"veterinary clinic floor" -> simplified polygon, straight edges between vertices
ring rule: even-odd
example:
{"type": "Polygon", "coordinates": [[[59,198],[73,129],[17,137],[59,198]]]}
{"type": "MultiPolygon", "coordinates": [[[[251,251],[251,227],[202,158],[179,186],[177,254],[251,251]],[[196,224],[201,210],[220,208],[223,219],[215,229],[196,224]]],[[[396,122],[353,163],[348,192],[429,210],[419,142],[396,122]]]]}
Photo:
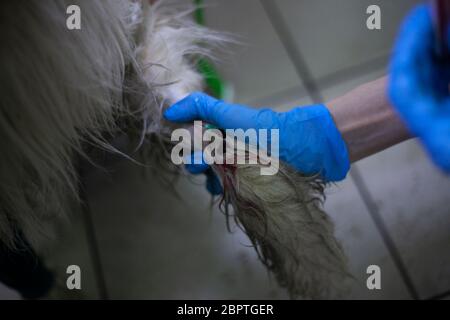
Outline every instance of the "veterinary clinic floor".
{"type": "MultiPolygon", "coordinates": [[[[258,260],[245,235],[237,229],[231,234],[227,232],[224,217],[217,209],[210,209],[209,197],[203,186],[203,178],[190,179],[184,178],[177,182],[178,198],[153,177],[144,178],[137,166],[124,160],[103,171],[91,172],[86,180],[98,253],[92,252],[92,241],[88,241],[89,228],[81,214],[62,233],[66,235],[47,252],[48,262],[64,278],[67,265],[78,264],[82,271],[82,290],[70,296],[81,298],[153,298],[227,299],[288,298],[258,260]]],[[[311,103],[311,94],[321,96],[324,102],[357,86],[385,74],[390,49],[401,19],[417,1],[363,0],[291,0],[267,1],[214,0],[207,3],[206,19],[208,26],[236,34],[243,44],[232,48],[232,52],[220,67],[222,75],[233,86],[235,101],[255,106],[274,106],[281,110],[298,105],[311,103]],[[367,6],[378,3],[382,14],[382,30],[370,31],[365,27],[367,6]],[[317,84],[317,91],[307,93],[304,82],[317,84]]],[[[337,235],[346,250],[356,282],[347,298],[382,299],[436,299],[450,298],[450,180],[433,167],[419,143],[412,140],[356,163],[345,181],[328,189],[325,208],[335,221],[337,235]],[[381,269],[381,290],[368,290],[366,286],[366,267],[377,264],[381,269]]],[[[0,298],[14,298],[15,294],[0,288],[0,298]]]]}

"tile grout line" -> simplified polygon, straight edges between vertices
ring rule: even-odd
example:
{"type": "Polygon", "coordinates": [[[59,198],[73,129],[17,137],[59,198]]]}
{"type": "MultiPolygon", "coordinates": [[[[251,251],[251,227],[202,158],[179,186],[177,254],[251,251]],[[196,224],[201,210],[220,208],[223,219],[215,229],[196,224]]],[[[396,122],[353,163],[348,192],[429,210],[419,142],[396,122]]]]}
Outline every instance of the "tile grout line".
{"type": "MultiPolygon", "coordinates": [[[[260,2],[289,57],[296,70],[296,72],[303,84],[306,92],[315,103],[320,103],[324,101],[319,88],[310,71],[303,57],[285,23],[281,13],[275,3],[270,0],[260,0],[260,2]]],[[[406,286],[411,297],[417,300],[419,296],[405,265],[397,249],[393,240],[390,235],[366,186],[363,179],[360,175],[357,167],[354,166],[350,173],[360,196],[385,244],[394,263],[402,278],[402,280],[406,286]]]]}
{"type": "MultiPolygon", "coordinates": [[[[85,176],[84,175],[83,169],[79,168],[79,194],[81,202],[81,208],[83,215],[83,223],[85,227],[89,250],[94,270],[96,280],[97,284],[97,288],[100,300],[108,300],[109,298],[105,277],[104,271],[100,255],[100,251],[98,243],[98,239],[96,233],[93,219],[88,197],[86,193],[86,187],[84,183],[85,176]]],[[[81,163],[80,167],[84,165],[81,163]]]]}
{"type": "MultiPolygon", "coordinates": [[[[387,58],[387,55],[381,55],[379,57],[365,61],[365,62],[360,64],[356,67],[347,67],[315,79],[315,82],[321,83],[321,91],[325,89],[330,88],[344,80],[348,79],[348,75],[358,73],[359,76],[361,71],[370,72],[379,71],[381,68],[380,62],[387,58]]],[[[244,104],[249,105],[267,105],[266,101],[271,100],[278,99],[286,94],[291,94],[294,90],[297,95],[294,99],[302,99],[309,96],[305,89],[301,85],[297,85],[297,86],[277,91],[269,95],[257,97],[244,102],[244,104]]]]}
{"type": "Polygon", "coordinates": [[[314,103],[319,103],[323,100],[321,96],[320,91],[306,63],[304,58],[299,49],[298,49],[292,36],[284,22],[282,15],[275,3],[271,0],[260,0],[261,4],[284,48],[291,62],[294,66],[298,77],[305,87],[306,94],[310,96],[314,103]]]}
{"type": "Polygon", "coordinates": [[[416,300],[420,299],[416,289],[402,258],[381,216],[380,216],[378,208],[373,199],[360,173],[359,168],[354,164],[349,174],[350,175],[356,186],[359,193],[369,212],[373,221],[382,237],[383,241],[389,252],[401,276],[403,281],[407,288],[412,298],[416,300]]]}

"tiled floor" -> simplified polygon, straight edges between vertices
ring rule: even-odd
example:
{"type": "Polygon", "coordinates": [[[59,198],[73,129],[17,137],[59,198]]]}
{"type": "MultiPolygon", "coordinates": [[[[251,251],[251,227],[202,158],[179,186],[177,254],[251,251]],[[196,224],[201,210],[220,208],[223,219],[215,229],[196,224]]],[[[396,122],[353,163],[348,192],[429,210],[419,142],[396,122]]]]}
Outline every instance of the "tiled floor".
{"type": "Polygon", "coordinates": [[[269,21],[259,1],[249,0],[232,0],[220,1],[214,0],[206,2],[205,18],[208,26],[214,29],[226,32],[232,35],[239,44],[232,46],[230,52],[224,53],[225,60],[220,67],[222,77],[234,87],[236,96],[240,97],[241,103],[270,96],[291,86],[298,83],[297,75],[290,62],[287,55],[269,21]]]}
{"type": "Polygon", "coordinates": [[[450,209],[448,203],[450,196],[450,177],[445,176],[434,167],[417,141],[413,140],[394,147],[379,154],[359,162],[358,167],[363,174],[364,180],[376,204],[377,208],[391,235],[411,277],[414,286],[420,298],[424,299],[450,290],[450,209]]]}
{"type": "Polygon", "coordinates": [[[337,237],[341,242],[348,257],[350,266],[350,270],[356,281],[352,287],[352,291],[347,298],[368,299],[410,299],[409,294],[404,284],[399,280],[400,274],[396,268],[383,242],[383,240],[376,227],[373,223],[370,215],[363,201],[359,195],[353,180],[349,178],[335,186],[327,190],[327,199],[325,205],[326,212],[332,217],[335,223],[335,233],[337,237]],[[382,271],[382,290],[368,290],[366,286],[366,281],[368,276],[366,268],[370,265],[378,265],[382,271]]]}
{"type": "Polygon", "coordinates": [[[142,175],[142,169],[135,165],[122,161],[111,175],[96,173],[89,180],[92,210],[98,235],[109,294],[111,298],[130,298],[169,299],[182,298],[187,299],[214,298],[219,299],[242,298],[275,298],[286,297],[285,293],[277,288],[257,259],[254,250],[248,247],[249,240],[238,229],[231,235],[225,229],[225,217],[217,209],[211,210],[209,201],[210,197],[205,190],[202,177],[193,182],[191,178],[181,178],[172,186],[178,191],[180,198],[175,197],[173,190],[164,189],[154,175],[144,179],[142,175]]]}
{"type": "MultiPolygon", "coordinates": [[[[238,229],[231,235],[226,230],[223,215],[215,209],[210,212],[208,196],[199,177],[193,185],[186,177],[175,183],[181,198],[176,198],[171,191],[162,188],[156,178],[144,179],[135,165],[121,161],[109,173],[95,172],[88,179],[91,206],[108,296],[114,298],[285,298],[287,294],[278,287],[258,261],[245,236],[238,229]]],[[[336,224],[336,235],[341,241],[349,258],[351,270],[356,280],[348,298],[386,299],[411,299],[415,293],[422,299],[438,296],[442,298],[449,297],[450,283],[450,211],[447,200],[450,196],[450,179],[436,170],[430,162],[417,141],[411,140],[359,162],[353,167],[358,171],[327,191],[326,209],[336,224]],[[382,274],[382,290],[368,290],[365,285],[367,266],[380,265],[382,274]],[[406,269],[401,271],[392,251],[396,254],[406,269]],[[389,242],[380,227],[380,221],[386,229],[389,242]],[[361,182],[368,192],[361,192],[361,182]],[[405,282],[405,275],[410,281],[410,288],[405,282]]],[[[309,70],[316,81],[325,101],[384,74],[389,51],[401,18],[416,1],[362,0],[277,0],[276,3],[309,70]],[[382,31],[365,30],[365,9],[370,4],[379,4],[382,10],[382,31]]],[[[235,88],[235,101],[256,106],[272,106],[283,111],[293,106],[311,103],[292,61],[259,0],[213,0],[208,2],[206,20],[210,26],[236,34],[245,45],[235,47],[221,67],[222,76],[235,88]]],[[[99,298],[84,222],[80,220],[68,229],[64,239],[50,255],[54,264],[61,270],[67,264],[81,264],[86,271],[86,289],[82,294],[88,298],[99,298]]],[[[13,297],[0,287],[0,298],[13,297]]]]}
{"type": "MultiPolygon", "coordinates": [[[[338,200],[349,199],[347,212],[340,208],[338,217],[332,214],[338,206],[330,198],[327,203],[328,210],[336,220],[338,237],[340,225],[351,230],[363,230],[357,234],[369,235],[372,228],[378,231],[378,241],[388,245],[389,251],[383,245],[371,251],[368,247],[377,243],[376,238],[371,238],[368,243],[361,243],[352,237],[353,232],[346,232],[342,240],[344,244],[361,246],[362,251],[378,256],[372,261],[382,267],[385,285],[382,293],[377,297],[412,298],[428,298],[449,290],[449,246],[448,225],[450,221],[450,211],[444,203],[450,194],[450,179],[444,176],[433,167],[422,150],[417,141],[410,141],[362,161],[354,166],[361,174],[361,180],[355,187],[359,189],[361,182],[367,186],[368,194],[364,195],[360,190],[347,188],[338,192],[338,200]],[[359,229],[356,220],[352,218],[352,213],[365,214],[369,211],[368,219],[362,224],[363,228],[359,229]],[[366,210],[355,209],[354,205],[357,199],[361,199],[366,210]],[[395,271],[386,275],[386,265],[391,265],[395,271]],[[368,202],[367,197],[374,199],[374,203],[368,202]],[[383,227],[387,227],[387,234],[383,234],[383,227]]],[[[350,25],[358,22],[363,23],[358,19],[326,19],[325,23],[316,26],[313,38],[307,32],[302,39],[302,30],[311,30],[302,24],[312,26],[318,15],[328,15],[326,8],[330,8],[333,16],[349,16],[368,5],[363,2],[354,3],[348,1],[337,3],[329,1],[310,2],[306,1],[281,1],[277,3],[295,38],[297,47],[307,64],[310,72],[323,90],[321,94],[325,100],[343,93],[358,84],[374,79],[384,73],[383,69],[371,68],[362,73],[363,60],[375,54],[382,57],[391,45],[399,19],[413,3],[402,2],[401,6],[395,4],[395,10],[385,10],[394,4],[378,0],[382,12],[386,12],[387,29],[380,33],[375,33],[350,25]],[[339,84],[329,87],[321,86],[321,80],[326,78],[328,73],[336,73],[352,64],[360,65],[352,76],[342,78],[339,84]],[[305,17],[301,19],[296,19],[299,10],[293,10],[294,5],[304,9],[305,17]],[[351,44],[352,50],[347,50],[351,44]]],[[[359,252],[358,254],[347,248],[352,263],[363,263],[365,267],[370,259],[359,252]]],[[[367,289],[355,295],[359,297],[367,297],[367,289]]],[[[354,175],[350,175],[345,183],[353,182],[354,175]]]]}
{"type": "Polygon", "coordinates": [[[20,299],[20,295],[16,292],[5,286],[1,283],[0,284],[0,300],[18,300],[20,299]]]}
{"type": "MultiPolygon", "coordinates": [[[[411,6],[419,1],[361,0],[346,0],[342,1],[328,0],[281,0],[276,2],[286,23],[293,34],[295,43],[300,50],[308,67],[315,78],[319,79],[345,68],[362,64],[380,56],[384,56],[389,53],[398,28],[398,23],[411,6]],[[366,9],[371,5],[379,5],[381,12],[381,30],[367,30],[366,25],[367,14],[366,9]]],[[[270,0],[263,0],[263,2],[270,2],[270,0]]]]}
{"type": "Polygon", "coordinates": [[[58,231],[50,245],[46,243],[40,251],[41,255],[43,256],[48,267],[55,272],[58,280],[54,291],[50,293],[50,298],[58,297],[62,299],[85,299],[99,297],[99,287],[94,269],[94,262],[89,244],[86,225],[81,208],[72,210],[72,215],[68,221],[58,226],[58,231]],[[72,265],[80,266],[81,272],[81,291],[75,290],[68,290],[66,286],[66,280],[68,276],[67,268],[72,265]]]}

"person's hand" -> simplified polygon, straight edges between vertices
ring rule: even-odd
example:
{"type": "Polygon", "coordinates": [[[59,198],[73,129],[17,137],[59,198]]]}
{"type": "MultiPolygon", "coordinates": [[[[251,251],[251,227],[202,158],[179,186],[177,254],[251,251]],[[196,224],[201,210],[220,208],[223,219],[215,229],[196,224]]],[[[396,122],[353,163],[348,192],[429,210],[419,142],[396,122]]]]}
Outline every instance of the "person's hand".
{"type": "MultiPolygon", "coordinates": [[[[186,123],[195,120],[202,120],[221,129],[279,129],[279,158],[306,175],[320,174],[327,181],[337,181],[345,178],[350,166],[347,148],[327,108],[322,105],[318,105],[296,108],[288,112],[280,113],[267,109],[254,109],[239,105],[228,104],[202,93],[194,93],[175,104],[165,111],[164,116],[169,121],[186,123]]],[[[209,169],[207,165],[190,165],[186,168],[191,172],[198,173],[209,169]]]]}
{"type": "MultiPolygon", "coordinates": [[[[436,164],[447,172],[450,172],[450,97],[449,93],[450,73],[450,60],[444,60],[436,54],[436,37],[434,33],[430,7],[423,5],[415,9],[406,19],[401,29],[393,54],[390,69],[389,95],[393,104],[404,120],[411,133],[420,138],[436,164]]],[[[445,35],[450,43],[450,31],[445,35]]]]}

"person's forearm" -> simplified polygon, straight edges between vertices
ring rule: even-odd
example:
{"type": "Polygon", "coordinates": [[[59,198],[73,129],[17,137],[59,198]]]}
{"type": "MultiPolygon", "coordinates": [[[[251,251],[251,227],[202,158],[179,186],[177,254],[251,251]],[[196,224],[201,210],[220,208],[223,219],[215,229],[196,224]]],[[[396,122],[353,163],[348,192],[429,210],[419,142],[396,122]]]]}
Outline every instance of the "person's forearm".
{"type": "Polygon", "coordinates": [[[333,100],[326,104],[333,117],[335,122],[347,145],[351,163],[359,160],[410,138],[410,134],[386,98],[386,86],[387,78],[382,78],[363,85],[338,98],[333,100]]]}

